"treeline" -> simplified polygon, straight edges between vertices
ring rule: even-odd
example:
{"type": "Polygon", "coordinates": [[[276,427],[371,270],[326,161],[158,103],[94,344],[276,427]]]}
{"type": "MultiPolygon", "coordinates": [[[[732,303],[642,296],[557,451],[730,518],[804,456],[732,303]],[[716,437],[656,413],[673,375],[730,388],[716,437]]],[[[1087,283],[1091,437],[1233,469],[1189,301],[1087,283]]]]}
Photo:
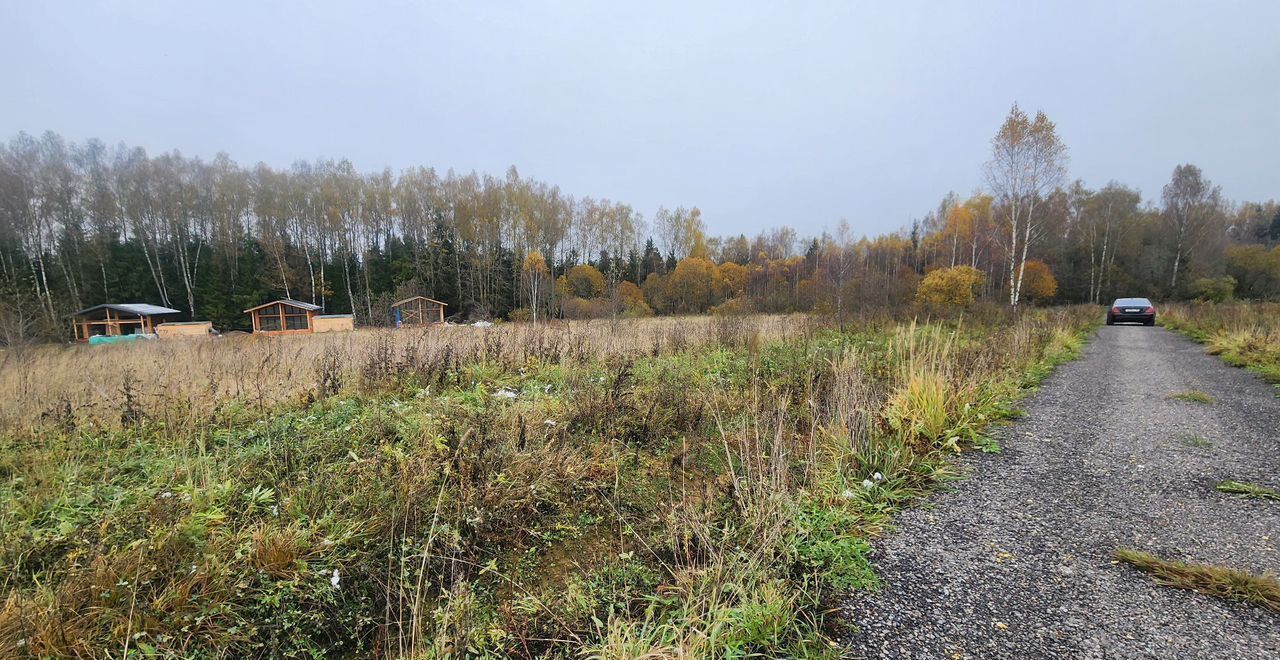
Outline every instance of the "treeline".
{"type": "Polygon", "coordinates": [[[979,271],[981,294],[1013,303],[1101,301],[1128,294],[1161,298],[1280,297],[1280,207],[1275,202],[1231,204],[1193,165],[1178,166],[1158,201],[1114,181],[1098,190],[1066,181],[1066,151],[1044,114],[1030,119],[1015,107],[994,140],[987,189],[963,198],[951,193],[927,216],[893,235],[858,237],[843,219],[833,231],[803,239],[786,225],[756,236],[708,237],[698,208],[658,209],[649,222],[627,203],[567,195],[553,185],[524,178],[512,167],[502,178],[424,168],[361,174],[346,160],[297,163],[287,170],[240,166],[223,153],[210,161],[94,142],[71,144],[53,132],[36,137],[21,133],[0,147],[0,341],[66,337],[70,312],[98,303],[146,301],[171,306],[223,329],[246,328],[244,309],[273,298],[289,297],[322,305],[327,313],[354,313],[361,325],[386,325],[391,301],[416,293],[443,300],[454,318],[530,318],[697,313],[710,310],[846,312],[861,306],[911,304],[921,277],[933,269],[967,266],[979,271]]]}

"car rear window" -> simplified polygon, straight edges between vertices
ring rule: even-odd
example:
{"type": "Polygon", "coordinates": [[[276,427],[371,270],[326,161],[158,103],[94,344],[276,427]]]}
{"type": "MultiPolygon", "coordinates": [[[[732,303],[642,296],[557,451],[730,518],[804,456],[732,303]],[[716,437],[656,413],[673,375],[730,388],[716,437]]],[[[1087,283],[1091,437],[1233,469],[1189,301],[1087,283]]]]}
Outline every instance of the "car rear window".
{"type": "Polygon", "coordinates": [[[1114,306],[1149,306],[1151,305],[1150,301],[1144,298],[1122,298],[1116,300],[1114,306]]]}

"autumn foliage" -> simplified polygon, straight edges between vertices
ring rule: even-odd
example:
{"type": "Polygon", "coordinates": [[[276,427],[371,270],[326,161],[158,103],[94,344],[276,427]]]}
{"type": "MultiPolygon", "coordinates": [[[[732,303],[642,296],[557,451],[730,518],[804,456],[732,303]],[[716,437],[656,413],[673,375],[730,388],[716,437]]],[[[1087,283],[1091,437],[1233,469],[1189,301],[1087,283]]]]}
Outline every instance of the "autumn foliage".
{"type": "Polygon", "coordinates": [[[938,308],[957,308],[968,307],[976,302],[985,277],[980,271],[967,265],[934,270],[925,276],[917,288],[916,301],[923,305],[938,308]]]}
{"type": "Polygon", "coordinates": [[[428,168],[361,173],[346,159],[300,162],[286,170],[239,165],[223,154],[211,161],[107,145],[69,143],[57,134],[19,135],[0,147],[0,347],[69,338],[68,316],[78,309],[109,301],[151,302],[181,310],[174,320],[207,320],[222,332],[250,327],[244,308],[283,296],[314,303],[330,314],[354,314],[358,326],[388,326],[390,304],[413,294],[446,302],[449,320],[587,318],[745,310],[767,313],[816,312],[846,318],[868,307],[896,307],[912,303],[964,307],[975,297],[1011,303],[1105,303],[1115,297],[1280,299],[1280,202],[1229,202],[1207,175],[1191,164],[1178,165],[1158,201],[1113,180],[1098,190],[1066,177],[1067,151],[1048,116],[1013,108],[994,138],[985,187],[966,196],[950,193],[906,227],[879,235],[862,235],[880,220],[815,219],[808,237],[785,225],[755,234],[712,235],[698,207],[659,208],[649,217],[626,203],[568,195],[550,183],[524,178],[513,166],[503,176],[440,174],[428,168]]]}
{"type": "Polygon", "coordinates": [[[1050,268],[1045,262],[1038,260],[1029,260],[1023,266],[1023,294],[1033,302],[1042,303],[1050,300],[1057,294],[1058,284],[1050,268]]]}

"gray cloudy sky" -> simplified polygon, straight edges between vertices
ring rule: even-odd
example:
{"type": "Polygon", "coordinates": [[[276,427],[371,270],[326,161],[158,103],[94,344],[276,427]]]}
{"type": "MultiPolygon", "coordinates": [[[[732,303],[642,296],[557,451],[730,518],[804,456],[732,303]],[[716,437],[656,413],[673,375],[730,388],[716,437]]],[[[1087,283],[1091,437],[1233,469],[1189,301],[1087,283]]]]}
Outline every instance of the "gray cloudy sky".
{"type": "Polygon", "coordinates": [[[1071,174],[1096,187],[1114,179],[1139,188],[1153,200],[1177,163],[1194,162],[1235,201],[1280,197],[1280,2],[859,2],[633,2],[466,2],[428,3],[124,2],[97,3],[1,0],[0,135],[54,130],[77,142],[91,137],[209,158],[224,150],[240,163],[288,166],[293,160],[346,156],[364,171],[419,165],[501,174],[512,163],[525,175],[559,185],[564,192],[629,202],[650,219],[658,206],[699,205],[712,233],[752,232],[784,223],[813,234],[845,217],[862,233],[892,230],[927,212],[949,190],[967,193],[980,184],[990,140],[1013,102],[1051,116],[1072,153],[1071,174]]]}

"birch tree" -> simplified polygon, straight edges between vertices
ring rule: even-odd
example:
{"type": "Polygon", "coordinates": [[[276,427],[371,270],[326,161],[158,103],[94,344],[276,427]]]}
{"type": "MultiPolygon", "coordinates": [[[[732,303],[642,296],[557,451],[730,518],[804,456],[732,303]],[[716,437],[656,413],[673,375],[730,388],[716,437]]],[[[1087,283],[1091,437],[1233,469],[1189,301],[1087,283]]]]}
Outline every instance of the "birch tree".
{"type": "Polygon", "coordinates": [[[549,273],[546,262],[541,253],[535,250],[528,253],[524,260],[521,270],[524,282],[523,291],[527,298],[528,306],[534,322],[538,321],[538,310],[542,305],[548,288],[549,273]]]}
{"type": "Polygon", "coordinates": [[[1169,229],[1173,247],[1173,257],[1169,290],[1177,292],[1179,275],[1197,242],[1202,237],[1221,207],[1220,189],[1202,176],[1201,170],[1194,165],[1185,164],[1175,167],[1170,183],[1163,188],[1163,218],[1169,229]]]}
{"type": "Polygon", "coordinates": [[[1040,238],[1041,219],[1037,207],[1066,177],[1068,157],[1066,148],[1057,135],[1054,123],[1041,111],[1032,120],[1015,105],[992,141],[992,157],[986,166],[986,177],[1000,211],[1006,238],[1005,244],[1009,277],[1009,300],[1011,307],[1019,304],[1025,263],[1031,244],[1040,238]]]}

